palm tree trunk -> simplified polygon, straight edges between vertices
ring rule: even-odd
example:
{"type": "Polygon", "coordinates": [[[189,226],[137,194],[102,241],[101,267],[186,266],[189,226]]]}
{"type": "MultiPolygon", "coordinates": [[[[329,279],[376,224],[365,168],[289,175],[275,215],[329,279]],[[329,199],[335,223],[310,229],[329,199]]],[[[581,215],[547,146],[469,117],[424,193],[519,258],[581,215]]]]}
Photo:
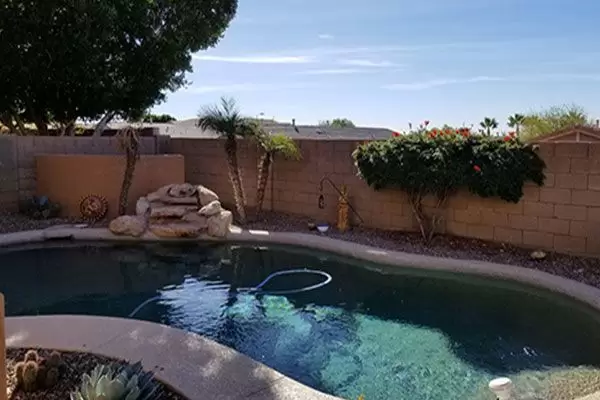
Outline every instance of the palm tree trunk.
{"type": "Polygon", "coordinates": [[[131,151],[127,151],[126,156],[126,166],[123,179],[122,186],[119,199],[119,207],[118,212],[120,216],[126,215],[128,203],[128,198],[129,192],[132,182],[137,160],[137,155],[135,150],[131,151]]]}
{"type": "Polygon", "coordinates": [[[261,213],[267,184],[271,165],[272,164],[273,156],[271,152],[265,152],[261,157],[259,161],[258,170],[258,177],[256,199],[256,217],[261,213]]]}
{"type": "Polygon", "coordinates": [[[242,183],[240,178],[239,167],[237,159],[237,144],[235,138],[226,138],[225,147],[227,157],[229,177],[231,182],[234,196],[235,206],[238,214],[239,220],[242,224],[246,222],[246,216],[242,191],[242,183]]]}

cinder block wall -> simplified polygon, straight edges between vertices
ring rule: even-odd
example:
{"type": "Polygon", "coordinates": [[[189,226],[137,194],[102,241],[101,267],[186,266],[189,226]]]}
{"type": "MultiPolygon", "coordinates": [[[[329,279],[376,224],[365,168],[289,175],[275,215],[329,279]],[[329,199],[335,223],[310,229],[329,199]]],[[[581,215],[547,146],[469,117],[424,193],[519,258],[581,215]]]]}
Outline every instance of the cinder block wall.
{"type": "MultiPolygon", "coordinates": [[[[34,194],[36,189],[35,170],[35,156],[41,154],[122,154],[118,146],[117,137],[53,137],[0,135],[0,211],[16,211],[18,207],[18,201],[34,194]]],[[[142,137],[141,142],[141,154],[160,154],[167,151],[169,137],[142,137]]],[[[63,179],[69,179],[68,175],[63,179]]]]}
{"type": "MultiPolygon", "coordinates": [[[[572,143],[540,144],[540,153],[547,164],[545,187],[528,185],[522,200],[517,205],[496,199],[485,199],[465,193],[460,193],[450,198],[441,212],[444,218],[442,231],[454,235],[509,243],[521,246],[579,254],[600,255],[600,144],[572,143]]],[[[344,184],[348,186],[352,204],[370,227],[392,230],[413,231],[417,228],[405,195],[401,192],[389,191],[375,192],[357,177],[351,154],[359,142],[343,140],[298,140],[304,158],[300,161],[276,160],[264,203],[265,209],[305,215],[318,220],[336,221],[337,194],[326,182],[324,186],[325,210],[318,209],[319,182],[325,175],[338,185],[344,184]]],[[[222,139],[174,139],[170,140],[170,152],[184,154],[187,181],[206,185],[217,192],[227,202],[233,202],[222,139]]],[[[240,161],[249,205],[253,206],[256,190],[256,169],[259,153],[255,145],[241,140],[239,148],[240,161]]]]}

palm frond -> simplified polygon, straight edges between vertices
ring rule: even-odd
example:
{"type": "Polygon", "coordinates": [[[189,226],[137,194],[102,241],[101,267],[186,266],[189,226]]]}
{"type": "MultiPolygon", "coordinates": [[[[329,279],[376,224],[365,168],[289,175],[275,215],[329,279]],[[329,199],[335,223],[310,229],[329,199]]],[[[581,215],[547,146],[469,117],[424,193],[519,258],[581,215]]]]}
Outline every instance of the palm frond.
{"type": "Polygon", "coordinates": [[[255,134],[255,129],[254,125],[249,119],[244,117],[240,112],[234,99],[223,97],[218,105],[214,105],[204,106],[198,114],[197,126],[205,130],[211,130],[222,136],[230,138],[249,136],[255,134]]]}
{"type": "Polygon", "coordinates": [[[293,139],[283,134],[273,134],[262,132],[257,138],[258,142],[264,151],[274,155],[278,154],[288,159],[298,160],[301,159],[301,154],[299,149],[293,139]]]}

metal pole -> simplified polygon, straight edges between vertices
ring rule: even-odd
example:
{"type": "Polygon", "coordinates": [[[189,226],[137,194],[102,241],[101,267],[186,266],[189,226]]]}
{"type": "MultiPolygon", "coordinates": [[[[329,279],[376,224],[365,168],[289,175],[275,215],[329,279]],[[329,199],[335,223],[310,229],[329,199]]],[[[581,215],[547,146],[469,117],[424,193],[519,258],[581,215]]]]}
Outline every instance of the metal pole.
{"type": "Polygon", "coordinates": [[[513,390],[514,386],[512,382],[509,378],[501,377],[502,378],[497,378],[490,381],[488,386],[491,392],[493,392],[498,400],[515,400],[513,396],[513,390]]]}
{"type": "Polygon", "coordinates": [[[8,400],[7,393],[6,353],[5,321],[5,308],[4,295],[0,292],[0,400],[8,400]]]}

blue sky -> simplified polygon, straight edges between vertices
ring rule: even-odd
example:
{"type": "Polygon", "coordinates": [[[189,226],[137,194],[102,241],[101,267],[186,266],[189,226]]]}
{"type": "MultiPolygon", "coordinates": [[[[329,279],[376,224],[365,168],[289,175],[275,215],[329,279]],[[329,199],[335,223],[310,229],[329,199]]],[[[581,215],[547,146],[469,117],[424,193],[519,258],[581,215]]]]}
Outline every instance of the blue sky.
{"type": "Polygon", "coordinates": [[[194,55],[194,72],[188,75],[190,86],[169,95],[167,101],[152,111],[169,113],[179,118],[194,117],[202,105],[217,102],[222,95],[234,97],[244,113],[250,116],[263,115],[290,122],[293,117],[300,124],[312,124],[324,119],[347,117],[359,125],[405,130],[409,121],[415,123],[427,119],[438,125],[478,123],[484,116],[492,116],[503,122],[509,114],[574,103],[582,106],[593,116],[600,116],[600,25],[596,22],[600,14],[600,0],[239,0],[238,14],[216,47],[194,55]]]}

